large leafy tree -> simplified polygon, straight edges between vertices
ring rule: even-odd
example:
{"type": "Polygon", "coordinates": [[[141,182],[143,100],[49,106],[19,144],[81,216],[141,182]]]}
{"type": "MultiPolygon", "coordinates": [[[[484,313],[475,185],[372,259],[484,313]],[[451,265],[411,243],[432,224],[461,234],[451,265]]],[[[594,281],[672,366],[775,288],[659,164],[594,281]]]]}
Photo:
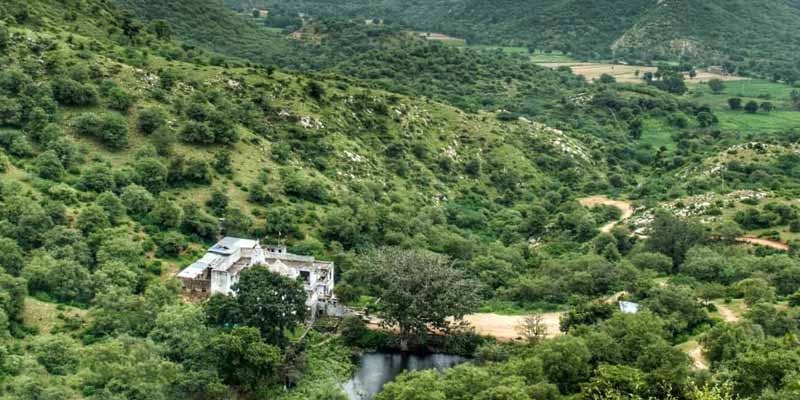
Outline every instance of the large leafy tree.
{"type": "Polygon", "coordinates": [[[430,329],[447,332],[462,324],[464,315],[474,310],[478,302],[478,285],[473,281],[466,278],[462,272],[454,268],[451,260],[446,256],[423,250],[388,247],[371,252],[365,260],[371,267],[369,275],[377,290],[377,294],[381,301],[381,315],[386,326],[397,327],[400,333],[402,351],[408,350],[409,339],[426,335],[430,329]]]}
{"type": "Polygon", "coordinates": [[[244,388],[248,390],[256,390],[259,386],[277,382],[282,366],[283,358],[279,348],[262,341],[258,329],[251,327],[237,327],[229,333],[223,333],[212,338],[210,345],[211,355],[226,383],[244,388]]]}
{"type": "Polygon", "coordinates": [[[286,345],[286,331],[293,329],[305,319],[306,313],[305,303],[307,295],[301,282],[270,272],[267,268],[260,266],[255,266],[243,272],[238,283],[234,285],[236,314],[239,318],[238,323],[257,328],[268,343],[282,345],[286,345]]]}
{"type": "Polygon", "coordinates": [[[704,239],[705,233],[704,228],[699,224],[689,221],[683,220],[675,216],[668,211],[664,210],[658,210],[655,214],[654,220],[650,227],[649,238],[646,243],[648,249],[654,251],[659,252],[672,258],[673,262],[673,266],[677,267],[682,264],[689,249],[698,244],[704,239]]]}

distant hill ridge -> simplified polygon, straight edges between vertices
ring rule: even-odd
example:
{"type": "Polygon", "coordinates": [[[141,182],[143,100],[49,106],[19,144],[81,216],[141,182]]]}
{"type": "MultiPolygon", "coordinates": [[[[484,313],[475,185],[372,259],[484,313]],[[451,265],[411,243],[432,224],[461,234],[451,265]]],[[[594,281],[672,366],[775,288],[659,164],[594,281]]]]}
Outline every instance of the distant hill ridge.
{"type": "Polygon", "coordinates": [[[680,57],[699,63],[718,64],[728,61],[735,63],[743,72],[790,80],[796,79],[800,45],[800,3],[796,0],[708,0],[704,1],[676,0],[533,0],[529,1],[513,0],[350,0],[333,2],[328,0],[302,0],[289,3],[276,0],[225,0],[229,7],[244,9],[255,5],[271,9],[271,15],[304,13],[318,16],[354,18],[383,18],[419,29],[438,32],[467,39],[470,43],[526,46],[541,50],[561,50],[582,58],[609,58],[616,57],[633,61],[670,60],[680,57]]]}

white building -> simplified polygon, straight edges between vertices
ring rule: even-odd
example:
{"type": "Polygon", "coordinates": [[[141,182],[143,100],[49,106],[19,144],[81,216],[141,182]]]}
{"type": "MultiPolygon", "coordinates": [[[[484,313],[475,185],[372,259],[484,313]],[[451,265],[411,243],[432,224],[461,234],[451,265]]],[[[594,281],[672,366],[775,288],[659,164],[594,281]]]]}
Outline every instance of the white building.
{"type": "Polygon", "coordinates": [[[327,304],[333,299],[334,281],[334,262],[317,261],[314,257],[289,254],[285,246],[267,246],[263,249],[259,242],[254,240],[226,237],[209,249],[207,254],[199,260],[182,270],[177,276],[183,283],[185,290],[200,293],[233,295],[232,288],[238,281],[242,271],[253,266],[264,266],[272,272],[294,279],[302,278],[308,297],[306,304],[315,313],[321,303],[327,304]]]}

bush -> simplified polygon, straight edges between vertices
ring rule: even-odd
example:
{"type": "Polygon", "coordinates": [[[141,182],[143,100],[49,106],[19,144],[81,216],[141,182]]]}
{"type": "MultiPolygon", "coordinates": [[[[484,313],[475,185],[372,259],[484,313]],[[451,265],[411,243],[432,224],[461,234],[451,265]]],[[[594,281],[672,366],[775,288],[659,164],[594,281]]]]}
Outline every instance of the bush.
{"type": "Polygon", "coordinates": [[[117,149],[127,146],[128,142],[128,128],[127,121],[122,117],[116,114],[106,114],[103,120],[102,133],[100,136],[104,143],[110,147],[117,149]]]}
{"type": "Polygon", "coordinates": [[[132,107],[136,100],[135,97],[126,92],[122,89],[118,87],[114,87],[108,91],[108,106],[109,108],[120,112],[127,113],[130,108],[132,107]]]}
{"type": "Polygon", "coordinates": [[[127,121],[120,115],[111,113],[107,113],[99,115],[94,113],[84,113],[77,117],[73,122],[73,129],[77,134],[94,137],[99,139],[107,146],[114,149],[119,149],[128,145],[128,128],[127,121]]]}
{"type": "Polygon", "coordinates": [[[6,50],[8,47],[10,43],[10,37],[8,29],[2,24],[0,24],[0,50],[6,50]]]}
{"type": "Polygon", "coordinates": [[[788,301],[790,306],[793,307],[800,307],[800,290],[799,290],[790,296],[788,301]]]}
{"type": "Polygon", "coordinates": [[[6,130],[4,131],[0,131],[0,145],[7,150],[8,154],[19,157],[27,157],[31,155],[33,151],[33,149],[26,136],[21,131],[15,130],[6,130]]]}
{"type": "Polygon", "coordinates": [[[75,340],[67,336],[61,335],[55,336],[45,336],[37,338],[33,344],[33,353],[35,354],[37,362],[45,368],[48,373],[55,375],[66,375],[72,373],[78,368],[80,361],[79,345],[75,340]]]}
{"type": "Polygon", "coordinates": [[[89,106],[97,104],[97,100],[98,96],[96,91],[92,86],[85,85],[71,79],[63,78],[59,78],[51,83],[54,98],[63,105],[70,106],[89,106]]]}
{"type": "Polygon", "coordinates": [[[166,114],[159,108],[153,107],[151,108],[146,108],[140,111],[138,117],[138,127],[141,132],[146,135],[149,135],[166,124],[166,114]]]}
{"type": "Polygon", "coordinates": [[[151,193],[143,187],[138,185],[128,185],[122,192],[121,199],[130,214],[138,216],[142,216],[150,212],[154,204],[154,199],[151,193]]]}
{"type": "Polygon", "coordinates": [[[310,81],[307,86],[306,89],[309,96],[316,100],[321,100],[325,96],[326,92],[325,88],[317,81],[310,81]]]}
{"type": "Polygon", "coordinates": [[[57,181],[61,179],[65,173],[64,168],[57,154],[53,150],[49,150],[42,153],[36,158],[35,163],[39,177],[57,181]]]}
{"type": "Polygon", "coordinates": [[[158,257],[175,257],[179,255],[188,248],[188,241],[185,236],[177,232],[171,231],[163,234],[157,239],[158,251],[158,257]]]}
{"type": "Polygon", "coordinates": [[[5,154],[5,153],[0,151],[0,173],[5,173],[8,169],[10,162],[8,158],[5,154]]]}
{"type": "Polygon", "coordinates": [[[103,164],[96,164],[89,167],[81,173],[80,188],[84,190],[95,191],[93,192],[101,193],[107,191],[112,191],[115,187],[115,183],[113,175],[110,170],[110,166],[103,164]]]}
{"type": "Polygon", "coordinates": [[[180,132],[180,136],[183,141],[190,143],[211,144],[215,142],[215,138],[213,133],[209,127],[205,123],[194,121],[189,121],[184,126],[180,132]]]}

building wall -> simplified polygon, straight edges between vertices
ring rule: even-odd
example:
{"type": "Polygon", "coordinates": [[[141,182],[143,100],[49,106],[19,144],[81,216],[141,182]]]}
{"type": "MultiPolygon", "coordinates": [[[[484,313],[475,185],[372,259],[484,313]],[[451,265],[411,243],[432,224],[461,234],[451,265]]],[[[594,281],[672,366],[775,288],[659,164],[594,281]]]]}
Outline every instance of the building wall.
{"type": "Polygon", "coordinates": [[[229,273],[225,271],[211,271],[211,294],[223,294],[227,295],[231,293],[231,287],[232,285],[229,273]]]}

